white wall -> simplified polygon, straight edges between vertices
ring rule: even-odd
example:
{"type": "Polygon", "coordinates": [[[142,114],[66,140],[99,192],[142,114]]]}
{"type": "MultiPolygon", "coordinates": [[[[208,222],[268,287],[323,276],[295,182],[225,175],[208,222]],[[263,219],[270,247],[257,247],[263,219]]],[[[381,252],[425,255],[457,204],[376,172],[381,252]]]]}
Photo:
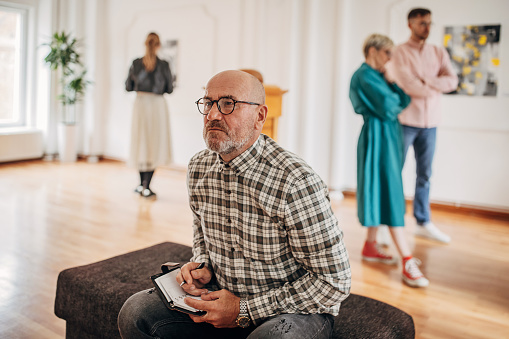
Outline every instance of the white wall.
{"type": "Polygon", "coordinates": [[[226,32],[225,27],[217,23],[216,17],[221,14],[232,13],[231,21],[234,25],[239,19],[234,10],[220,6],[214,6],[213,12],[199,1],[153,1],[149,3],[136,1],[111,0],[109,4],[109,13],[116,13],[121,9],[122,15],[110,16],[108,31],[111,52],[109,56],[110,95],[105,154],[123,159],[127,158],[129,147],[129,139],[132,108],[136,93],[126,93],[124,83],[133,58],[144,56],[144,40],[150,31],[156,31],[162,40],[175,39],[179,42],[178,86],[171,95],[165,96],[170,109],[170,123],[176,164],[184,166],[192,155],[203,148],[200,128],[202,121],[194,103],[202,94],[202,89],[209,77],[223,67],[220,63],[238,65],[233,59],[237,53],[230,51],[230,46],[238,46],[239,31],[226,32]]]}
{"type": "MultiPolygon", "coordinates": [[[[125,92],[124,83],[131,60],[144,54],[144,38],[151,31],[157,31],[163,40],[176,38],[179,42],[179,87],[166,99],[170,108],[172,134],[176,165],[185,166],[192,155],[204,147],[201,134],[202,120],[193,102],[202,95],[205,83],[214,74],[224,69],[255,68],[263,74],[266,83],[290,90],[283,100],[283,115],[280,121],[279,141],[282,146],[300,155],[312,165],[333,190],[356,189],[356,145],[363,119],[354,113],[348,98],[349,79],[362,60],[361,45],[366,36],[374,32],[390,35],[398,43],[405,41],[409,35],[405,15],[412,6],[425,6],[432,9],[434,25],[429,39],[431,43],[440,44],[444,25],[502,24],[500,78],[499,95],[495,98],[443,97],[444,120],[439,130],[431,198],[440,201],[509,209],[509,185],[505,180],[509,167],[509,158],[506,148],[509,143],[509,84],[503,82],[509,78],[509,36],[504,30],[509,24],[509,2],[503,0],[469,1],[451,0],[447,1],[339,0],[156,0],[142,2],[135,0],[68,0],[67,15],[81,18],[71,22],[78,26],[76,30],[84,34],[87,47],[86,61],[90,65],[94,85],[84,101],[81,149],[84,154],[99,154],[120,159],[127,159],[132,105],[136,94],[125,92]]],[[[412,196],[413,186],[413,161],[408,161],[404,171],[405,193],[412,196]]]]}

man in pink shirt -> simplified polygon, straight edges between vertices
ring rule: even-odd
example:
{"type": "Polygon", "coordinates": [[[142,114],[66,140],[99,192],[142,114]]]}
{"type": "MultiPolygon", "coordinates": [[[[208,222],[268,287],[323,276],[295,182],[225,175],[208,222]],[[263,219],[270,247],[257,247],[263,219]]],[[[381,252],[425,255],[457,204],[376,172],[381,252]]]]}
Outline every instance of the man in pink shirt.
{"type": "Polygon", "coordinates": [[[415,234],[445,243],[450,242],[450,237],[441,231],[431,222],[429,201],[430,179],[436,139],[436,129],[440,120],[440,102],[442,93],[452,92],[457,88],[458,79],[452,68],[449,56],[444,48],[425,43],[431,28],[431,13],[428,9],[416,8],[410,11],[408,15],[408,25],[411,31],[411,37],[407,42],[400,45],[394,50],[389,70],[389,74],[406,93],[411,96],[411,103],[399,116],[399,120],[403,128],[404,137],[405,157],[410,145],[413,145],[416,161],[416,169],[417,175],[414,202],[414,215],[419,226],[415,234]]]}

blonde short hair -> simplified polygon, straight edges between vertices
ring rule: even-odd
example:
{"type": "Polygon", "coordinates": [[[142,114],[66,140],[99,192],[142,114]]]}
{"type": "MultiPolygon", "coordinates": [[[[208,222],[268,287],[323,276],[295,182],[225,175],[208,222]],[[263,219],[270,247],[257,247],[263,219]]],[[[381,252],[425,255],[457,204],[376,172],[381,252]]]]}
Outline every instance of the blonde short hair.
{"type": "Polygon", "coordinates": [[[386,48],[390,48],[394,46],[394,44],[392,40],[388,37],[380,34],[371,34],[371,35],[367,37],[365,41],[363,46],[363,50],[365,58],[369,57],[368,56],[369,48],[373,47],[377,50],[380,50],[386,48]]]}

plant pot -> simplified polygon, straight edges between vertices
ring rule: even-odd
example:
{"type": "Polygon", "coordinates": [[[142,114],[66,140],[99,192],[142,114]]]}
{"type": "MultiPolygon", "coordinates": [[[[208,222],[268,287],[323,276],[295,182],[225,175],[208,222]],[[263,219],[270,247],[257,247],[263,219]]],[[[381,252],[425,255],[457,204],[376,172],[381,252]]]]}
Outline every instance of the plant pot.
{"type": "Polygon", "coordinates": [[[59,160],[62,162],[75,162],[77,159],[77,128],[75,124],[70,124],[60,123],[58,126],[58,144],[59,160]]]}

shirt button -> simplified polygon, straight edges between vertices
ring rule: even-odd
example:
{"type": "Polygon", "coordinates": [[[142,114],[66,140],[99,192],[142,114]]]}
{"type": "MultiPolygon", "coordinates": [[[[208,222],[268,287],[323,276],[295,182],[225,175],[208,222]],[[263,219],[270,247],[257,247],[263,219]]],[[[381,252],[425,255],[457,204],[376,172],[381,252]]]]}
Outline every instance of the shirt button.
{"type": "Polygon", "coordinates": [[[233,192],[230,190],[226,190],[227,195],[228,194],[231,194],[233,192]]]}
{"type": "Polygon", "coordinates": [[[233,282],[236,283],[238,282],[238,279],[237,278],[233,278],[233,282]]]}
{"type": "Polygon", "coordinates": [[[227,222],[230,223],[231,223],[231,219],[228,219],[227,222]]]}
{"type": "Polygon", "coordinates": [[[235,248],[233,248],[232,247],[231,252],[235,252],[235,248]]]}

